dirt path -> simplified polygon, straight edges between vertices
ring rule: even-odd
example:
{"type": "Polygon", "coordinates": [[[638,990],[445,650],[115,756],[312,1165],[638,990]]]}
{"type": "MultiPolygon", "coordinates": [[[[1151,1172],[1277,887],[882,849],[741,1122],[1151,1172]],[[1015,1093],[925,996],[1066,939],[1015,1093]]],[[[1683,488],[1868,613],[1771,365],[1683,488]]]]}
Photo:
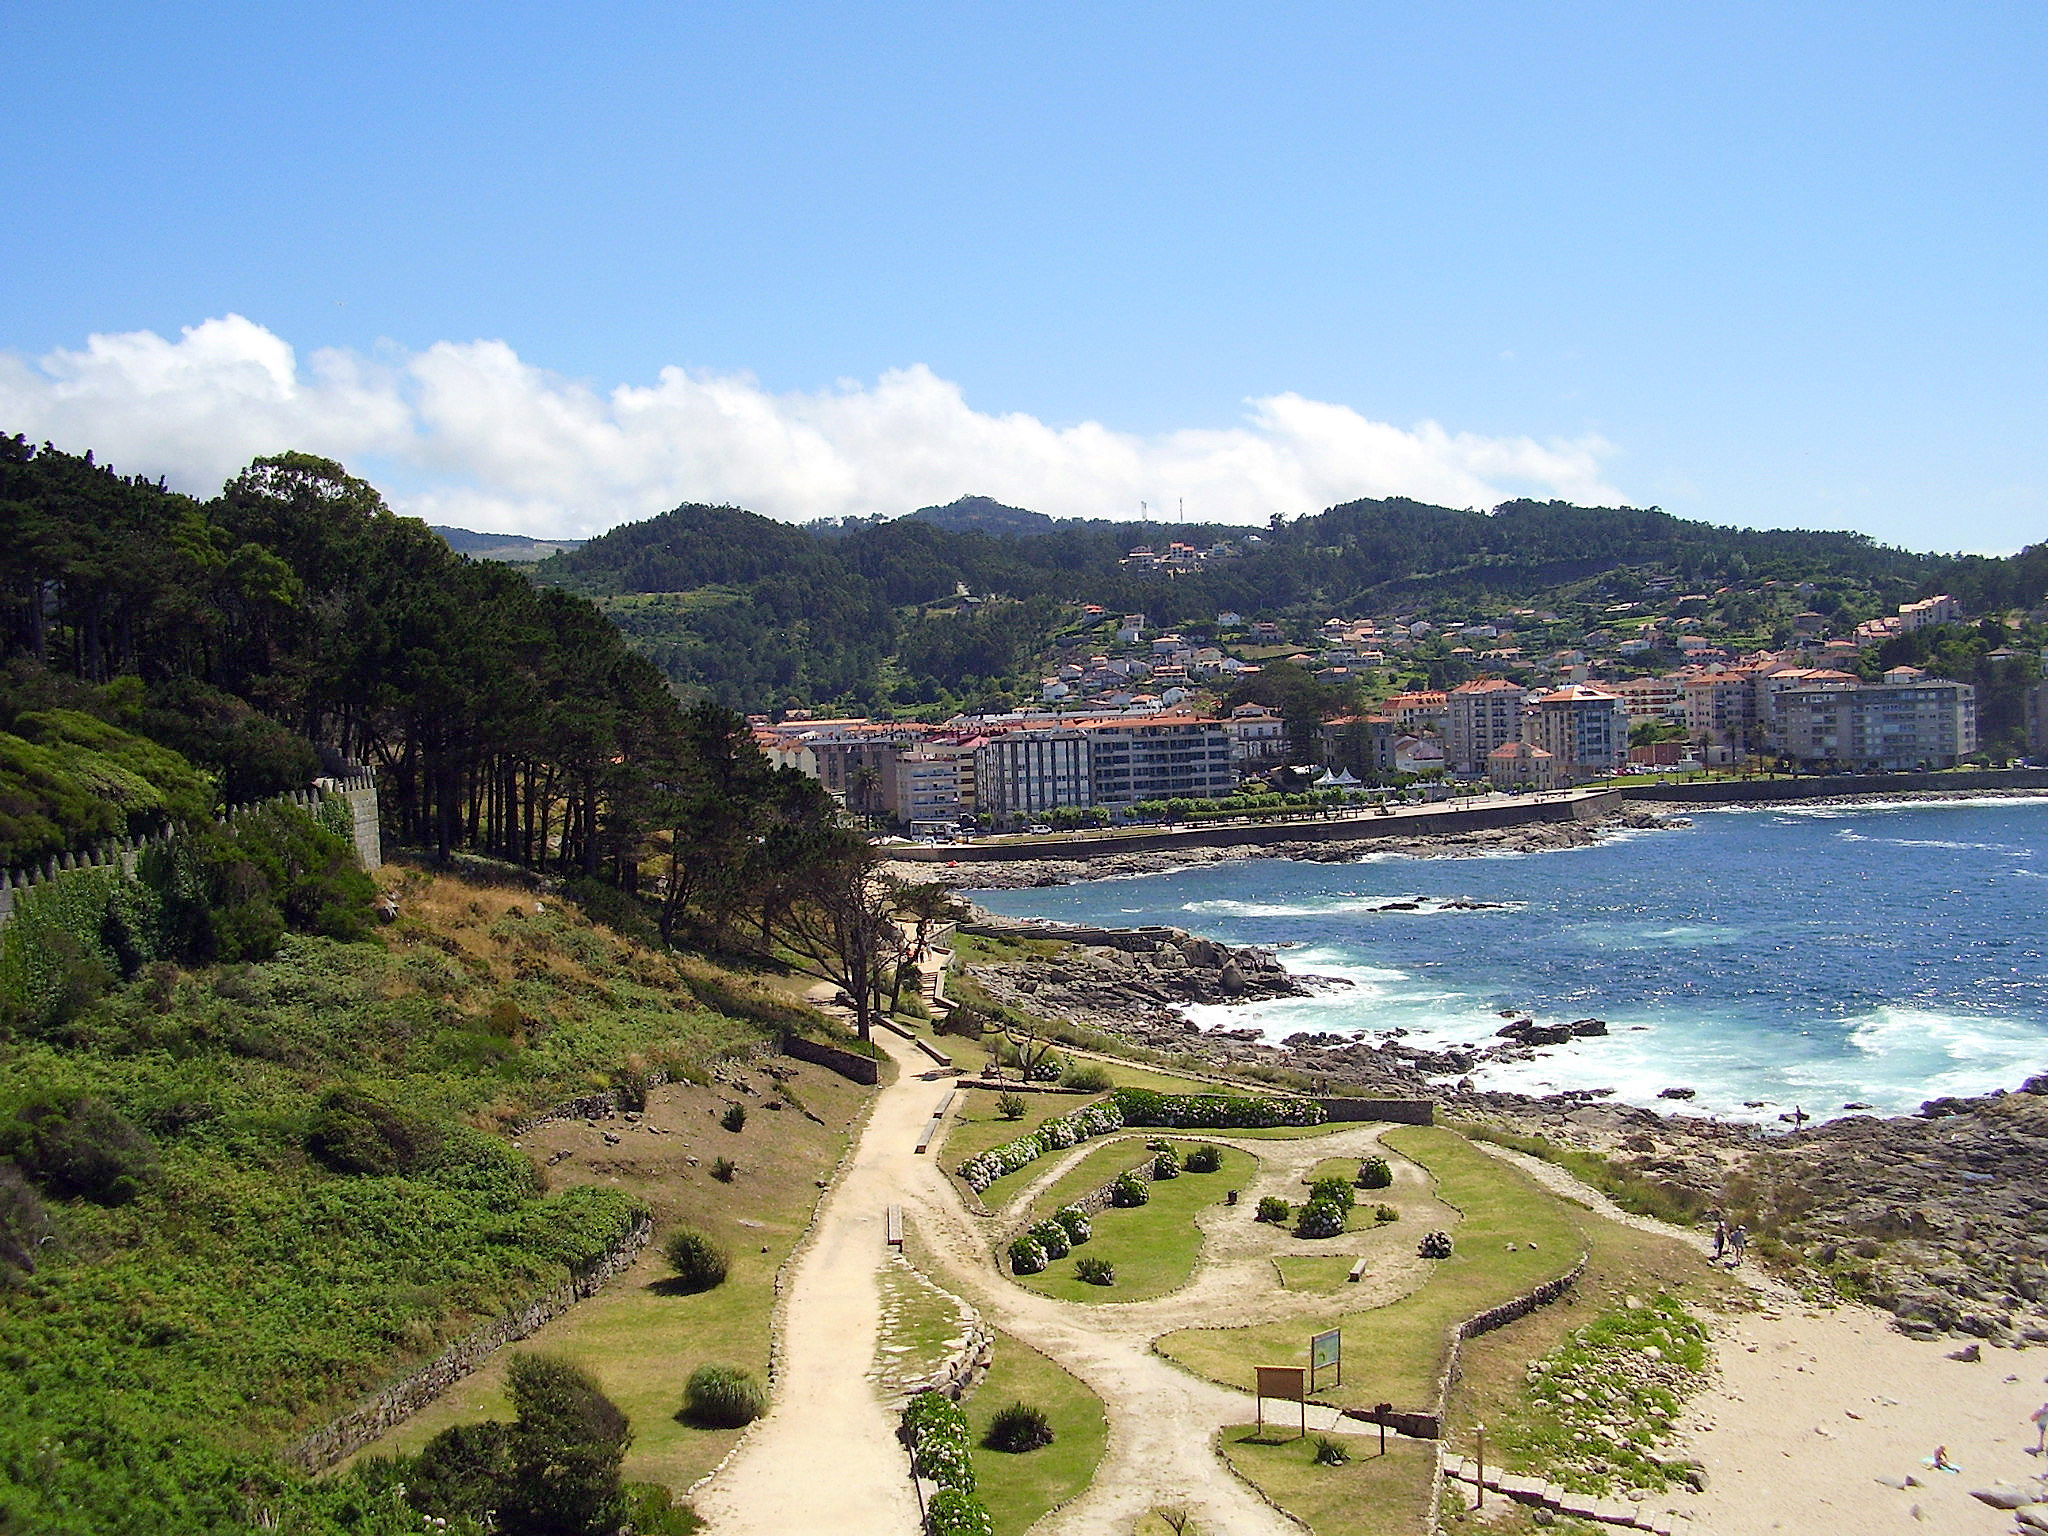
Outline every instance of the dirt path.
{"type": "MultiPolygon", "coordinates": [[[[1216,1430],[1254,1417],[1251,1397],[1190,1376],[1150,1350],[1156,1336],[1188,1325],[1239,1326],[1329,1307],[1327,1295],[1275,1291],[1269,1257],[1281,1233],[1251,1226],[1247,1210],[1218,1206],[1201,1214],[1205,1260],[1190,1285],[1164,1298],[1125,1304],[1078,1304],[1041,1296],[1005,1279],[991,1260],[991,1246],[1011,1223],[968,1214],[938,1159],[913,1153],[919,1131],[950,1089],[908,1042],[885,1033],[877,1038],[899,1066],[898,1081],[882,1090],[838,1183],[826,1198],[814,1236],[791,1271],[773,1408],[695,1501],[716,1536],[831,1530],[849,1536],[912,1536],[918,1517],[904,1457],[867,1375],[876,1347],[886,1207],[903,1204],[914,1248],[935,1279],[970,1300],[990,1323],[1048,1355],[1087,1384],[1103,1401],[1111,1429],[1105,1455],[1088,1490],[1034,1527],[1034,1536],[1126,1536],[1143,1513],[1159,1505],[1186,1505],[1201,1528],[1241,1536],[1299,1536],[1301,1527],[1234,1475],[1213,1447],[1216,1430]]],[[[1262,1159],[1247,1203],[1268,1192],[1298,1201],[1302,1176],[1322,1158],[1366,1156],[1378,1146],[1373,1127],[1297,1141],[1219,1138],[1262,1159]]],[[[1367,1230],[1317,1252],[1368,1252],[1395,1243],[1353,1299],[1360,1305],[1406,1293],[1420,1278],[1395,1257],[1409,1245],[1367,1230]]],[[[1313,1427],[1335,1428],[1335,1415],[1317,1410],[1313,1427]]],[[[1050,1177],[1041,1174],[1024,1194],[1044,1188],[1050,1177]]]]}
{"type": "Polygon", "coordinates": [[[694,1501],[716,1536],[788,1536],[792,1533],[834,1531],[850,1536],[913,1536],[921,1524],[903,1449],[867,1375],[876,1351],[880,1309],[879,1274],[886,1257],[885,1208],[899,1200],[917,1131],[946,1090],[915,1075],[930,1064],[903,1045],[898,1081],[882,1089],[837,1183],[825,1198],[811,1240],[787,1278],[788,1297],[778,1349],[773,1407],[694,1501]]]}

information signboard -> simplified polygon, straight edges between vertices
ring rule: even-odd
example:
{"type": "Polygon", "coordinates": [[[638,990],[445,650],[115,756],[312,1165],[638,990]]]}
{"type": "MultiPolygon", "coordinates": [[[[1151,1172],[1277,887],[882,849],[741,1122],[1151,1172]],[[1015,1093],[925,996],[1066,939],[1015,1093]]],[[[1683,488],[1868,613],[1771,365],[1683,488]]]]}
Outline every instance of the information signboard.
{"type": "Polygon", "coordinates": [[[1300,1405],[1301,1433],[1306,1435],[1307,1370],[1300,1366],[1257,1366],[1256,1371],[1256,1408],[1258,1425],[1263,1428],[1263,1402],[1269,1398],[1296,1402],[1300,1405]]]}
{"type": "Polygon", "coordinates": [[[1312,1392],[1321,1391],[1327,1386],[1342,1386],[1342,1358],[1341,1329],[1333,1329],[1313,1336],[1310,1343],[1310,1363],[1308,1373],[1308,1389],[1312,1392]],[[1328,1372],[1328,1380],[1323,1379],[1328,1372]]]}

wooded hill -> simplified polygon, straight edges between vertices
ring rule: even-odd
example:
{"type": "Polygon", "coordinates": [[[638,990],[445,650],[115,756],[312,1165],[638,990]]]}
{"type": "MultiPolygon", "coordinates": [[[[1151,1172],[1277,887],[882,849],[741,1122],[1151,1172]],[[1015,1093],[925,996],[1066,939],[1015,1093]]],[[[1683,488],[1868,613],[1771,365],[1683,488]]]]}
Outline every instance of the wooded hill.
{"type": "MultiPolygon", "coordinates": [[[[1475,605],[1554,600],[1585,604],[1637,597],[1646,578],[1669,577],[1685,590],[1780,580],[1824,582],[1842,590],[1859,618],[1940,586],[1956,562],[1883,546],[1859,534],[1737,529],[1684,520],[1656,510],[1516,501],[1483,513],[1396,499],[1363,500],[1264,528],[1046,519],[978,497],[890,520],[863,518],[799,528],[732,507],[691,505],[610,532],[531,568],[537,582],[591,596],[674,683],[745,710],[842,703],[867,709],[969,700],[1015,686],[1084,601],[1144,614],[1156,625],[1206,624],[1227,609],[1254,619],[1398,612],[1469,617],[1475,605]],[[1131,547],[1176,542],[1240,550],[1170,576],[1121,563],[1131,547]],[[968,604],[959,589],[1008,601],[968,604]]],[[[2003,589],[2007,561],[1970,565],[1975,586],[2003,589]]]]}

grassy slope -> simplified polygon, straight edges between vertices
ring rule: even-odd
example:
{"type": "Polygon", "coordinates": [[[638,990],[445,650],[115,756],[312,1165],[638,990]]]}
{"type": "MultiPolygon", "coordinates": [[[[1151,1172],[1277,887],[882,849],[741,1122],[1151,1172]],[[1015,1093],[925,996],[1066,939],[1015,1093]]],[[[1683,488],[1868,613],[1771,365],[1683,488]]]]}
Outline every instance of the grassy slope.
{"type": "MultiPolygon", "coordinates": [[[[864,1100],[864,1091],[822,1069],[777,1061],[776,1070],[792,1072],[789,1086],[823,1122],[820,1126],[794,1110],[767,1112],[757,1099],[687,1084],[657,1090],[650,1100],[648,1122],[674,1131],[669,1137],[635,1136],[613,1149],[581,1122],[552,1125],[523,1139],[539,1155],[569,1147],[576,1155],[557,1169],[571,1178],[601,1180],[645,1199],[657,1215],[655,1246],[601,1293],[514,1347],[556,1353],[589,1370],[628,1415],[635,1438],[624,1469],[630,1479],[664,1482],[679,1492],[716,1465],[739,1432],[691,1428],[675,1419],[689,1373],[704,1363],[738,1364],[766,1380],[774,1277],[808,1222],[819,1195],[817,1178],[836,1163],[864,1100]],[[669,1269],[657,1251],[664,1235],[679,1224],[708,1232],[731,1256],[727,1282],[708,1293],[676,1294],[664,1283],[669,1269]],[[741,1133],[724,1132],[716,1117],[733,1098],[754,1106],[741,1133]],[[730,1185],[710,1178],[707,1167],[717,1154],[733,1159],[740,1171],[730,1185]]],[[[372,1454],[417,1450],[432,1434],[455,1423],[510,1415],[503,1392],[504,1353],[373,1446],[372,1454]]],[[[739,1074],[755,1088],[767,1081],[754,1073],[739,1074]]]]}
{"type": "Polygon", "coordinates": [[[1188,1329],[1161,1338],[1159,1350],[1191,1370],[1227,1385],[1244,1386],[1254,1363],[1297,1357],[1309,1332],[1338,1325],[1345,1329],[1347,1359],[1371,1363],[1371,1372],[1339,1395],[1349,1400],[1391,1400],[1403,1408],[1427,1408],[1444,1358],[1446,1331],[1457,1321],[1520,1294],[1569,1267],[1582,1251],[1581,1223],[1575,1209],[1443,1127],[1403,1127],[1386,1133],[1389,1146],[1429,1168],[1442,1198],[1462,1211],[1453,1257],[1436,1266],[1427,1285],[1386,1307],[1351,1310],[1335,1295],[1327,1315],[1243,1329],[1188,1329]]]}
{"type": "MultiPolygon", "coordinates": [[[[523,1159],[482,1129],[605,1082],[626,1061],[690,1072],[761,1035],[759,1026],[701,1008],[670,959],[587,923],[572,905],[522,889],[389,870],[403,885],[403,917],[370,945],[293,938],[274,962],[143,983],[111,997],[64,1042],[7,1047],[0,1110],[37,1092],[91,1090],[155,1135],[166,1173],[152,1192],[124,1207],[56,1206],[62,1240],[33,1281],[0,1299],[0,1341],[34,1362],[41,1378],[101,1382],[92,1399],[129,1422],[242,1450],[273,1450],[487,1317],[565,1277],[529,1234],[539,1206],[504,1174],[523,1159]],[[387,1179],[331,1175],[304,1155],[305,1118],[325,1086],[341,1078],[442,1122],[469,1160],[442,1171],[387,1179]],[[517,1020],[509,1039],[485,1025],[493,1008],[517,1020]]],[[[732,1207],[725,1232],[750,1248],[727,1295],[702,1298],[707,1329],[757,1361],[765,1354],[765,1302],[775,1254],[808,1213],[816,1171],[834,1159],[860,1091],[809,1068],[791,1084],[835,1129],[816,1127],[791,1108],[774,1117],[801,1132],[775,1141],[762,1113],[740,1138],[763,1175],[718,1192],[732,1207]],[[780,1205],[766,1197],[776,1159],[787,1165],[780,1205]]],[[[579,1136],[597,1145],[547,1174],[555,1192],[583,1182],[618,1191],[644,1184],[627,1166],[637,1148],[610,1149],[577,1121],[529,1136],[527,1155],[579,1136]]],[[[627,1341],[651,1271],[644,1263],[600,1304],[625,1354],[646,1348],[627,1341]]],[[[681,1086],[669,1096],[712,1113],[717,1096],[681,1086]]],[[[38,1413],[58,1412],[61,1397],[45,1390],[38,1413]]],[[[680,1135],[647,1143],[669,1153],[685,1144],[680,1135]]],[[[667,1454],[650,1432],[639,1454],[667,1454]]]]}

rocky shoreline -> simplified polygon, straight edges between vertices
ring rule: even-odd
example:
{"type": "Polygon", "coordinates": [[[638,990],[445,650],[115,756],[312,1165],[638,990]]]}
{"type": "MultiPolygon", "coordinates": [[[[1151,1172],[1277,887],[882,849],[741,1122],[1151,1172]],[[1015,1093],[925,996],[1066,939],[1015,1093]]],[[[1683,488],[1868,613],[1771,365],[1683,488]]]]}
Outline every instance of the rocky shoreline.
{"type": "Polygon", "coordinates": [[[1596,822],[1533,823],[1506,828],[1339,840],[1305,838],[1299,841],[1109,854],[1088,858],[1045,857],[957,864],[891,864],[884,870],[908,884],[939,882],[955,889],[991,890],[1045,887],[1169,872],[1252,859],[1280,859],[1322,863],[1350,863],[1371,857],[1447,858],[1558,851],[1592,846],[1617,830],[1673,829],[1691,825],[1677,807],[1630,807],[1596,822]]]}

